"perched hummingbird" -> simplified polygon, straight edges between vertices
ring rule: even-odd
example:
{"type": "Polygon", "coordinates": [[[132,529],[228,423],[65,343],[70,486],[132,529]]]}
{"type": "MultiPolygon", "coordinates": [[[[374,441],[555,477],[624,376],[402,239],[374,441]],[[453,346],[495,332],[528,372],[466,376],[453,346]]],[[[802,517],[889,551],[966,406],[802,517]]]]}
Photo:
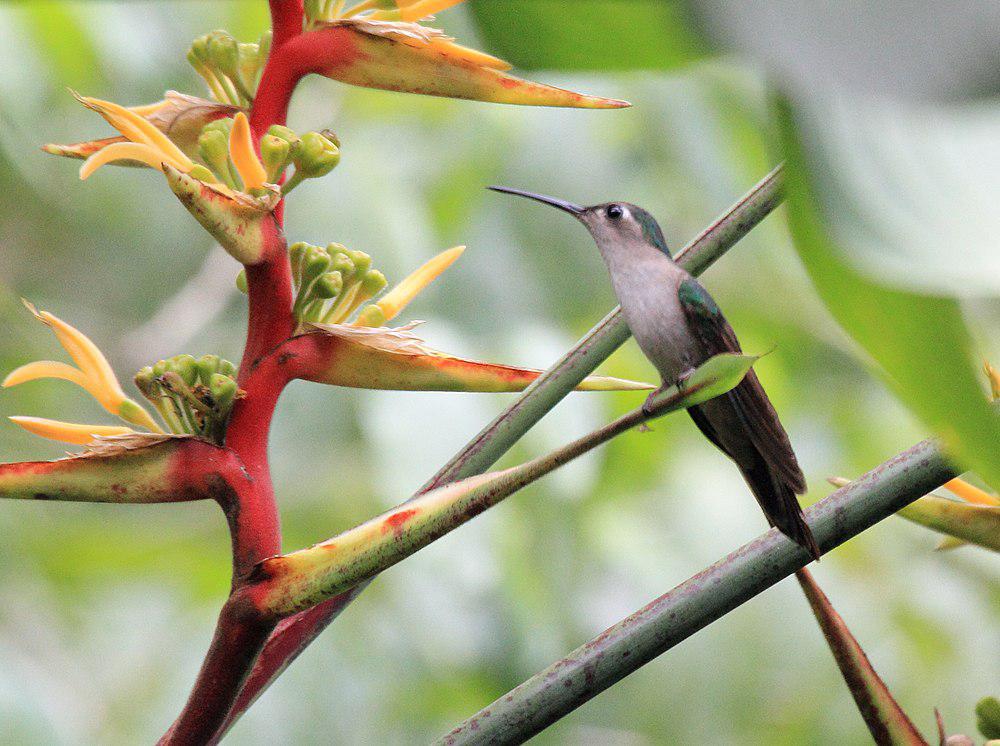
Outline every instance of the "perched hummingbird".
{"type": "MultiPolygon", "coordinates": [[[[676,384],[715,354],[742,352],[735,333],[710,295],[695,278],[674,262],[658,223],[648,212],[632,204],[615,202],[583,207],[556,198],[505,187],[489,187],[495,191],[526,197],[570,213],[588,228],[604,260],[626,320],[640,348],[660,374],[665,388],[676,384]]],[[[769,521],[818,559],[820,552],[795,495],[806,492],[805,480],[783,425],[753,370],[732,391],[687,410],[704,436],[737,465],[769,521]]]]}

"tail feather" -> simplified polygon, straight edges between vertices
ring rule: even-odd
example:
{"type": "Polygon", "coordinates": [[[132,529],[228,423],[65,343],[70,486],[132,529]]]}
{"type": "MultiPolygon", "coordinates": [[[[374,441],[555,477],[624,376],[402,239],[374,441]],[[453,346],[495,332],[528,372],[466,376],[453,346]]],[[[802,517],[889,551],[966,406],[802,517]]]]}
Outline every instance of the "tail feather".
{"type": "Polygon", "coordinates": [[[821,552],[814,536],[804,517],[801,506],[793,489],[779,476],[774,474],[764,460],[760,461],[750,467],[740,465],[740,470],[768,520],[773,525],[794,541],[808,550],[815,560],[819,560],[821,552]]]}

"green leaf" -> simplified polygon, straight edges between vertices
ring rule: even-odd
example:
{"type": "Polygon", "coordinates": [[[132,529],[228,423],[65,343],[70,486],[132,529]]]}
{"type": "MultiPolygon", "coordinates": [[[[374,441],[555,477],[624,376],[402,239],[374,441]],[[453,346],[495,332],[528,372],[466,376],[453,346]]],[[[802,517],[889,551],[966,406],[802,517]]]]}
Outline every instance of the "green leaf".
{"type": "Polygon", "coordinates": [[[683,3],[665,0],[573,0],[572,4],[561,0],[473,0],[469,5],[487,49],[521,68],[609,71],[639,69],[673,69],[703,57],[706,51],[699,37],[693,30],[683,3]]]}
{"type": "Polygon", "coordinates": [[[725,353],[712,357],[690,375],[680,388],[682,393],[688,392],[677,404],[677,408],[688,408],[704,402],[728,392],[740,383],[760,356],[725,353]]]}
{"type": "Polygon", "coordinates": [[[949,452],[993,486],[1000,485],[1000,461],[996,457],[996,444],[1000,442],[1000,414],[988,405],[978,363],[974,363],[973,345],[958,302],[948,297],[921,294],[891,287],[860,272],[847,261],[844,248],[836,245],[818,208],[812,173],[804,151],[791,104],[783,98],[777,107],[781,146],[787,159],[789,222],[795,246],[818,292],[841,326],[862,346],[881,369],[893,390],[908,407],[943,439],[949,452]]]}
{"type": "Polygon", "coordinates": [[[899,512],[900,516],[923,526],[958,539],[1000,552],[1000,507],[970,504],[935,495],[927,495],[899,512]]]}
{"type": "Polygon", "coordinates": [[[926,742],[891,694],[883,681],[872,666],[863,650],[808,570],[802,569],[795,574],[810,605],[846,683],[874,740],[878,744],[889,746],[903,745],[926,746],[926,742]]]}

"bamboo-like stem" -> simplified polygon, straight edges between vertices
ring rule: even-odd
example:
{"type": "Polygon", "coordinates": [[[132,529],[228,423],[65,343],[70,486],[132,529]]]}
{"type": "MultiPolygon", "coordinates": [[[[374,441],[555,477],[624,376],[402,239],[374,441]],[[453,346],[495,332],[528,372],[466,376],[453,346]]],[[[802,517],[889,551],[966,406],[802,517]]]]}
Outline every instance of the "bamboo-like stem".
{"type": "MultiPolygon", "coordinates": [[[[519,398],[448,462],[414,497],[453,481],[485,472],[552,408],[628,339],[630,334],[619,309],[615,309],[521,394],[519,398]]],[[[280,674],[366,587],[366,583],[325,602],[319,606],[284,620],[268,640],[237,700],[216,737],[221,737],[280,674]]],[[[677,254],[676,261],[693,274],[700,274],[778,207],[783,199],[783,166],[779,164],[739,200],[717,218],[677,254]]]]}
{"type": "MultiPolygon", "coordinates": [[[[773,528],[612,627],[493,702],[440,739],[438,744],[519,744],[530,738],[645,664],[804,566],[810,559],[806,551],[773,528]]],[[[933,441],[924,441],[886,462],[807,509],[806,517],[821,549],[827,552],[958,475],[933,441]]]]}

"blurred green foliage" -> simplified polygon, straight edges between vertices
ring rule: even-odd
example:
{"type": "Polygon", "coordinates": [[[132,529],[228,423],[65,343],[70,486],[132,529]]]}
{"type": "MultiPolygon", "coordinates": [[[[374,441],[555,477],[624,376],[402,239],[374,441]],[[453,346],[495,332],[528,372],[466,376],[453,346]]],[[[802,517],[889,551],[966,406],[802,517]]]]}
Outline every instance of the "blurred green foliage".
{"type": "MultiPolygon", "coordinates": [[[[324,80],[307,80],[293,102],[290,124],[298,130],[332,128],[344,146],[337,173],[296,190],[287,210],[290,240],[336,241],[373,254],[392,281],[444,247],[464,243],[470,250],[400,319],[426,318],[425,337],[436,348],[498,361],[546,367],[613,305],[613,298],[597,253],[578,224],[541,218],[531,207],[481,190],[490,182],[528,188],[587,203],[619,198],[642,204],[659,218],[672,245],[683,244],[771,167],[762,81],[734,64],[708,61],[673,73],[533,74],[545,82],[632,101],[636,107],[619,113],[518,109],[352,89],[324,80]]],[[[588,638],[758,533],[766,526],[737,472],[681,416],[622,438],[519,495],[381,577],[244,717],[229,737],[232,743],[423,743],[588,638]]],[[[247,41],[266,27],[266,3],[250,0],[123,3],[83,0],[0,5],[0,37],[7,62],[0,70],[0,316],[0,370],[60,353],[52,337],[19,306],[20,295],[80,326],[106,351],[123,379],[144,363],[182,352],[239,358],[246,310],[232,283],[239,267],[210,242],[153,172],[110,168],[80,185],[75,164],[41,154],[37,145],[104,135],[102,124],[72,101],[66,86],[131,105],[155,101],[166,88],[203,93],[183,54],[193,37],[222,26],[247,41]]],[[[154,740],[172,720],[193,680],[229,582],[228,536],[221,516],[211,504],[132,507],[0,503],[0,743],[129,744],[154,740]]],[[[536,740],[553,744],[864,744],[869,738],[795,585],[786,583],[749,603],[569,717],[536,740]]],[[[973,547],[934,555],[935,534],[892,519],[825,558],[816,575],[917,727],[930,734],[937,705],[953,732],[974,733],[973,704],[996,683],[987,656],[998,647],[998,558],[973,547]]],[[[756,366],[791,435],[816,500],[829,474],[856,475],[926,435],[925,431],[859,361],[849,340],[827,313],[796,257],[780,217],[775,215],[703,277],[751,353],[776,349],[756,366]]],[[[271,451],[289,550],[324,538],[408,496],[509,400],[506,396],[359,392],[300,383],[285,393],[274,428],[271,451]]],[[[550,449],[638,404],[643,394],[574,394],[531,433],[505,463],[550,449]]],[[[75,388],[55,382],[24,385],[2,393],[0,412],[96,421],[101,410],[75,388]]],[[[7,426],[0,429],[2,460],[57,457],[62,450],[7,426]]],[[[989,349],[997,353],[1000,308],[980,298],[964,307],[989,349]]],[[[611,375],[650,379],[653,372],[631,342],[603,367],[611,375]]],[[[439,22],[468,45],[477,45],[470,8],[440,13],[439,22]]],[[[610,17],[616,1],[587,2],[610,17]]]]}

